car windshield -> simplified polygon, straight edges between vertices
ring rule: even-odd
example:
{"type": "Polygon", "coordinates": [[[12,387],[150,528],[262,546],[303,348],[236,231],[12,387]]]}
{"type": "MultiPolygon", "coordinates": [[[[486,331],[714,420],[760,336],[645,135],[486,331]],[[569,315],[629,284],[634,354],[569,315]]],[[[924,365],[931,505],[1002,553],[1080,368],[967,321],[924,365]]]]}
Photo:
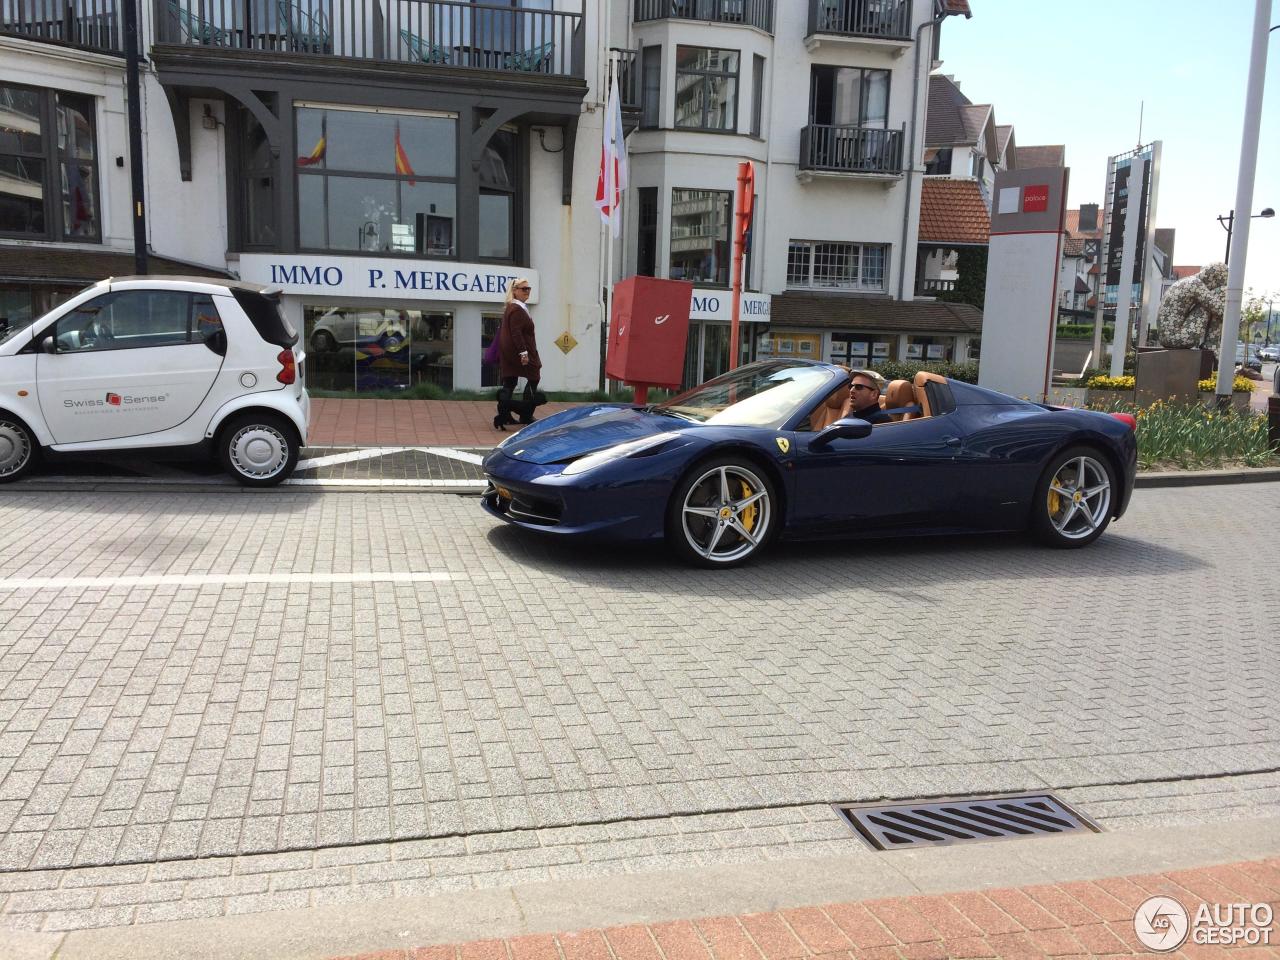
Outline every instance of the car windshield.
{"type": "Polygon", "coordinates": [[[796,364],[785,361],[762,361],[729,372],[652,408],[656,412],[710,424],[767,427],[779,427],[832,376],[829,369],[818,365],[796,364]]]}

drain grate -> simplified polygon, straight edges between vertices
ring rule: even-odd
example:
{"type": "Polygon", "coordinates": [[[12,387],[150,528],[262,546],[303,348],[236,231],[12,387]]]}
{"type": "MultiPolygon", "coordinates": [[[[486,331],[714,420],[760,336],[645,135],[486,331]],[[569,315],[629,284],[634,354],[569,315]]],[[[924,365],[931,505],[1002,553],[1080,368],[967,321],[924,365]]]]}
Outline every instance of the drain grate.
{"type": "Polygon", "coordinates": [[[837,805],[836,810],[873,849],[886,850],[967,842],[1047,836],[1076,832],[1101,832],[1094,823],[1050,794],[959,799],[925,803],[905,803],[882,805],[837,805]]]}

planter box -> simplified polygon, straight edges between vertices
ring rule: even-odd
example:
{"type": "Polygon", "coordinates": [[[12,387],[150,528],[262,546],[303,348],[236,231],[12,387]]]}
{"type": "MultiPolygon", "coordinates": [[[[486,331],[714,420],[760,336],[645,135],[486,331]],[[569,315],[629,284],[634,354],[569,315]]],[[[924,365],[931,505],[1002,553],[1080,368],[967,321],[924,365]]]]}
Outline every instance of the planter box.
{"type": "MultiPolygon", "coordinates": [[[[1131,403],[1135,402],[1135,391],[1087,389],[1087,404],[1092,405],[1109,405],[1116,402],[1131,403]]],[[[1232,399],[1232,405],[1238,412],[1247,412],[1250,408],[1251,392],[1233,392],[1232,399]]],[[[1212,406],[1216,404],[1216,395],[1211,392],[1201,392],[1199,395],[1202,403],[1207,406],[1212,406]]],[[[1062,405],[1071,405],[1064,402],[1062,405]]]]}

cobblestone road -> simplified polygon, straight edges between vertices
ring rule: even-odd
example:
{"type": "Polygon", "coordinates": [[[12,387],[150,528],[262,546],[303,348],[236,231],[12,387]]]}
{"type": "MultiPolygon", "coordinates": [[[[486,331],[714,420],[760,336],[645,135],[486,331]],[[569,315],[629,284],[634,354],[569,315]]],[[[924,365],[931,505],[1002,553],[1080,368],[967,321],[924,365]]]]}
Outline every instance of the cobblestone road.
{"type": "MultiPolygon", "coordinates": [[[[0,889],[11,892],[2,923],[26,912],[49,924],[49,910],[97,909],[97,923],[130,922],[135,907],[54,892],[63,869],[117,865],[76,883],[130,883],[130,869],[184,899],[193,883],[246,909],[266,909],[267,882],[231,875],[230,860],[195,863],[196,858],[280,854],[310,873],[385,858],[358,853],[394,841],[452,844],[509,869],[517,846],[532,870],[581,860],[545,853],[547,830],[603,830],[611,822],[685,823],[726,816],[757,843],[785,843],[787,825],[817,820],[823,802],[1055,787],[1106,803],[1123,784],[1239,774],[1251,793],[1239,806],[1276,808],[1280,671],[1273,644],[1280,613],[1280,484],[1140,491],[1127,518],[1088,551],[1049,553],[1015,537],[785,547],[752,567],[729,573],[688,571],[657,551],[585,550],[529,539],[484,517],[474,497],[287,492],[267,496],[139,494],[4,494],[0,496],[0,889]],[[488,850],[483,836],[526,828],[539,830],[488,850]]],[[[659,828],[611,835],[613,856],[660,856],[659,828]]],[[[373,865],[367,883],[405,880],[373,865]]]]}

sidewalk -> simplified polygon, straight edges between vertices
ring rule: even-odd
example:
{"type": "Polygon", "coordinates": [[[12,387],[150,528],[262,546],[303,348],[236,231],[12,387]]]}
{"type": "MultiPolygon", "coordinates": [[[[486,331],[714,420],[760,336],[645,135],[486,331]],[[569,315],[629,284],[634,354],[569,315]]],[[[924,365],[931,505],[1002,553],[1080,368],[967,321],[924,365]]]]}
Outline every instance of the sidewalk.
{"type": "MultiPolygon", "coordinates": [[[[497,407],[490,401],[380,400],[318,398],[312,401],[311,420],[308,438],[308,447],[402,445],[407,446],[457,446],[490,448],[517,428],[509,426],[505,434],[491,426],[497,407]]],[[[577,405],[568,403],[549,403],[538,408],[537,415],[542,418],[577,405]]]]}
{"type": "MultiPolygon", "coordinates": [[[[747,914],[614,927],[359,954],[341,960],[786,960],[792,958],[931,960],[949,958],[1019,958],[1153,955],[1135,935],[1135,911],[1149,896],[1173,896],[1194,917],[1199,904],[1264,903],[1280,909],[1280,860],[1258,860],[1221,866],[1106,879],[922,896],[905,896],[747,914]]],[[[1231,950],[1232,957],[1280,958],[1280,931],[1273,922],[1269,928],[1272,946],[1231,950]]],[[[1166,955],[1189,958],[1219,956],[1226,948],[1193,943],[1190,935],[1180,951],[1166,955]]]]}

